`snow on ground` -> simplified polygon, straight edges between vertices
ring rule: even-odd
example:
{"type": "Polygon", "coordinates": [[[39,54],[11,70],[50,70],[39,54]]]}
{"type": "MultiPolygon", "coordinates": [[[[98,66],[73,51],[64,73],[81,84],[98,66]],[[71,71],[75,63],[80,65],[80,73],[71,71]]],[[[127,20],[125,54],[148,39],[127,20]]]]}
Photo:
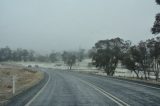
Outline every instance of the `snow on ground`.
{"type": "MultiPolygon", "coordinates": [[[[102,70],[98,70],[98,69],[91,65],[92,60],[90,59],[85,59],[81,62],[77,62],[74,66],[73,64],[72,70],[77,71],[90,72],[95,73],[97,74],[106,76],[106,73],[102,70]]],[[[18,65],[22,65],[28,67],[30,64],[33,68],[34,67],[37,65],[40,67],[49,68],[64,69],[69,69],[67,65],[65,65],[63,61],[57,61],[59,62],[52,63],[36,62],[10,62],[11,65],[13,63],[14,64],[16,63],[18,65]]],[[[120,65],[122,64],[118,64],[118,67],[116,68],[114,76],[129,77],[136,77],[136,74],[135,73],[130,71],[131,70],[125,69],[125,68],[120,65]]],[[[140,73],[140,77],[143,76],[144,78],[144,74],[142,73],[140,73]]],[[[153,74],[151,77],[154,78],[153,74]]]]}

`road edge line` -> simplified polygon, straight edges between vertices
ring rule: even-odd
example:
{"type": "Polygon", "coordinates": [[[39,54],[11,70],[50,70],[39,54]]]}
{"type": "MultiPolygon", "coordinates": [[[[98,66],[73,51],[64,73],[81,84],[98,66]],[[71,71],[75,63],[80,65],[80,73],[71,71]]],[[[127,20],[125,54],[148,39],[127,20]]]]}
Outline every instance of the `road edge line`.
{"type": "Polygon", "coordinates": [[[133,82],[129,80],[121,79],[113,78],[116,80],[118,80],[122,82],[126,82],[132,84],[139,85],[144,87],[153,88],[151,89],[156,89],[160,90],[160,88],[148,85],[137,83],[139,82],[133,82]]]}
{"type": "Polygon", "coordinates": [[[31,100],[28,100],[30,101],[26,103],[25,106],[29,106],[40,94],[48,84],[51,78],[50,79],[50,75],[47,71],[46,73],[47,73],[49,77],[46,83],[36,94],[31,100]]]}
{"type": "Polygon", "coordinates": [[[108,98],[115,102],[116,103],[120,106],[131,106],[128,104],[116,97],[106,91],[99,87],[98,87],[91,83],[83,80],[82,79],[78,79],[81,81],[93,88],[98,91],[104,95],[108,98]]]}

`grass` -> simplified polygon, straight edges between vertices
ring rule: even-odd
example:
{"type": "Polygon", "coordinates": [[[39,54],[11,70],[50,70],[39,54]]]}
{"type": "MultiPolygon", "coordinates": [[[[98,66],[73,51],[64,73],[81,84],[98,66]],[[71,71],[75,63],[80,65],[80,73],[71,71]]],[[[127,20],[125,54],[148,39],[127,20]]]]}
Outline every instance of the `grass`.
{"type": "Polygon", "coordinates": [[[3,67],[1,67],[0,70],[0,104],[5,101],[9,99],[9,98],[13,96],[12,91],[12,79],[13,75],[16,76],[16,84],[15,82],[16,89],[16,93],[14,94],[17,94],[30,87],[34,85],[40,81],[43,77],[43,72],[38,71],[35,69],[28,68],[17,66],[15,67],[7,66],[3,67]]]}

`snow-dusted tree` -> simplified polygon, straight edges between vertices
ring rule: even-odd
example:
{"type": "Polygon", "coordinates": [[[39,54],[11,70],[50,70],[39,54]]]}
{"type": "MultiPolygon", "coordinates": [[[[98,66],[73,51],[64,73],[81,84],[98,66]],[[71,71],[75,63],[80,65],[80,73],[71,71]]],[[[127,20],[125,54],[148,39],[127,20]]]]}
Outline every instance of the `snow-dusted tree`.
{"type": "MultiPolygon", "coordinates": [[[[151,29],[152,34],[159,34],[160,32],[160,13],[158,13],[155,17],[155,21],[153,27],[151,29]]],[[[160,0],[156,0],[156,2],[159,6],[160,4],[160,0]]]]}

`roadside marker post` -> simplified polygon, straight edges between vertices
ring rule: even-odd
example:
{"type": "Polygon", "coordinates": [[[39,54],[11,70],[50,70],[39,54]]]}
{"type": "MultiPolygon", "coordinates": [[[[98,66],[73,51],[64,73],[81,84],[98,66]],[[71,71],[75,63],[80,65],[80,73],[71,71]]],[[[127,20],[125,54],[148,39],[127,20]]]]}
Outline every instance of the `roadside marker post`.
{"type": "Polygon", "coordinates": [[[17,76],[13,75],[13,80],[12,78],[13,82],[13,83],[12,87],[13,85],[12,93],[14,96],[16,88],[15,84],[16,80],[15,82],[16,78],[16,77],[17,76]]]}

